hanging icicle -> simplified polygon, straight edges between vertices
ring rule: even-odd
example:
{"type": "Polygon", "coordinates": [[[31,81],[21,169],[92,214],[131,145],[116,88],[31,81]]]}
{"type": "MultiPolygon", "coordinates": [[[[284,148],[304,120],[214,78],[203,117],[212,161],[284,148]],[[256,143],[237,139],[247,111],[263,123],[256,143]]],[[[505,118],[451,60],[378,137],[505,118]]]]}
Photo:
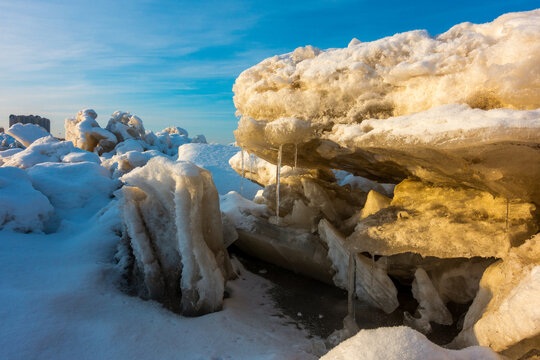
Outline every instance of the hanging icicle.
{"type": "Polygon", "coordinates": [[[295,144],[295,148],[294,163],[294,168],[296,171],[297,166],[298,150],[298,146],[299,145],[295,144]]]}
{"type": "Polygon", "coordinates": [[[244,171],[244,150],[245,149],[241,148],[241,169],[242,167],[241,176],[241,194],[243,197],[243,189],[244,171]]]}
{"type": "Polygon", "coordinates": [[[278,223],[279,223],[280,218],[279,217],[280,197],[279,199],[280,187],[280,175],[281,167],[282,155],[282,151],[283,145],[279,146],[277,163],[276,176],[276,215],[278,223]]]}
{"type": "Polygon", "coordinates": [[[249,153],[249,167],[250,179],[253,179],[253,154],[249,153]]]}

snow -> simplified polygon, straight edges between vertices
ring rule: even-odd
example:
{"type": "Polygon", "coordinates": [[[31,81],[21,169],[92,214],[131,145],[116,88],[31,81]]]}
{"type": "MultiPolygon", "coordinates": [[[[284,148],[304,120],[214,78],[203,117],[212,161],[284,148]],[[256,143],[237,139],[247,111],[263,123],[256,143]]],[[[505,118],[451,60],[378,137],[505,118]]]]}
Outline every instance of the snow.
{"type": "Polygon", "coordinates": [[[12,230],[24,232],[41,232],[44,227],[44,223],[52,214],[53,208],[48,199],[33,187],[30,179],[23,169],[12,167],[0,167],[0,230],[12,230]]]}
{"type": "MultiPolygon", "coordinates": [[[[242,178],[229,164],[229,160],[235,155],[240,152],[239,148],[233,146],[216,144],[190,143],[181,146],[178,151],[178,160],[186,161],[190,161],[199,166],[211,171],[218,192],[221,196],[232,191],[241,192],[241,184],[242,178]]],[[[243,192],[242,196],[251,200],[261,187],[258,185],[249,181],[244,181],[243,192]]]]}
{"type": "Polygon", "coordinates": [[[242,269],[238,279],[229,283],[228,288],[231,297],[225,300],[223,311],[197,318],[187,318],[172,313],[153,301],[146,301],[122,293],[115,284],[120,279],[120,273],[111,261],[112,255],[119,240],[114,230],[119,228],[119,214],[112,206],[100,218],[92,217],[91,211],[77,226],[66,227],[54,234],[23,234],[6,231],[0,232],[0,319],[0,351],[3,358],[106,359],[182,359],[317,359],[311,353],[311,343],[304,332],[273,315],[276,311],[266,291],[269,286],[267,281],[242,269]]]}
{"type": "Polygon", "coordinates": [[[111,179],[108,171],[104,168],[93,162],[61,163],[45,162],[34,166],[26,171],[34,187],[46,196],[54,207],[57,215],[64,219],[78,219],[81,215],[81,210],[95,212],[105,206],[110,200],[113,191],[119,187],[119,182],[111,179]]]}
{"type": "Polygon", "coordinates": [[[43,137],[50,136],[50,134],[44,129],[41,126],[32,124],[26,124],[16,123],[9,128],[6,133],[14,138],[24,146],[27,147],[31,144],[36,140],[43,137]]]}
{"type": "Polygon", "coordinates": [[[85,151],[75,147],[71,141],[60,141],[51,136],[38,139],[27,148],[8,157],[4,158],[4,162],[3,166],[12,166],[19,167],[24,169],[29,168],[39,163],[48,162],[63,162],[65,157],[66,162],[73,162],[76,160],[95,161],[97,157],[90,155],[85,151]],[[80,154],[84,155],[74,155],[73,153],[80,154]]]}
{"type": "Polygon", "coordinates": [[[443,360],[497,360],[502,358],[488,348],[476,346],[467,348],[460,350],[451,350],[445,349],[432,343],[422,334],[408,327],[400,326],[402,327],[381,328],[370,330],[362,330],[351,338],[343,342],[333,349],[327,354],[320,359],[323,360],[414,360],[418,359],[443,360]]]}

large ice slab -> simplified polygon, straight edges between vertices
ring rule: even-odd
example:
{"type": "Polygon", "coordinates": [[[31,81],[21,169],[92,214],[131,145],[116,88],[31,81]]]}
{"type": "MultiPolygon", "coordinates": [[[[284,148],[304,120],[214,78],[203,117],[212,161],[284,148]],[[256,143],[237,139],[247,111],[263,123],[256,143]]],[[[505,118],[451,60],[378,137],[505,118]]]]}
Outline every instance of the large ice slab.
{"type": "Polygon", "coordinates": [[[464,23],[435,38],[422,31],[412,31],[368,43],[353,41],[347,48],[322,51],[311,47],[301,48],[291,53],[267,59],[242,73],[234,86],[236,106],[241,119],[234,134],[239,145],[267,161],[276,163],[278,147],[283,146],[282,165],[292,165],[298,148],[298,163],[305,167],[342,169],[381,182],[397,183],[412,175],[429,182],[471,187],[509,198],[540,204],[540,188],[536,180],[540,175],[540,159],[540,113],[539,72],[538,68],[540,48],[540,9],[528,12],[506,14],[490,23],[479,25],[464,23]],[[295,119],[309,123],[309,132],[302,126],[292,126],[282,119],[295,119]],[[279,144],[269,135],[276,132],[276,127],[281,128],[279,144]]]}

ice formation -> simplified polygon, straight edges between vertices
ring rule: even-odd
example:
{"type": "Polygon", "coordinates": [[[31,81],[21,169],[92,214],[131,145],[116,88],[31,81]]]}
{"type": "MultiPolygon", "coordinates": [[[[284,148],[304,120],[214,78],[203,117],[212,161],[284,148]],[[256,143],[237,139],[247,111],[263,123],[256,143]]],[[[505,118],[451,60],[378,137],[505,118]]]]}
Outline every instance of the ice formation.
{"type": "Polygon", "coordinates": [[[133,253],[134,263],[129,270],[140,296],[158,300],[187,315],[200,315],[221,309],[225,283],[231,271],[227,252],[224,248],[218,194],[213,182],[211,173],[188,162],[176,162],[160,156],[152,159],[144,166],[136,169],[121,178],[127,185],[122,188],[122,215],[126,236],[120,257],[128,257],[133,253]]]}
{"type": "Polygon", "coordinates": [[[508,350],[508,355],[514,358],[519,358],[532,349],[538,349],[540,342],[540,235],[536,235],[520,246],[512,249],[505,258],[490,266],[485,272],[480,282],[480,288],[465,318],[463,330],[453,342],[453,346],[458,347],[474,345],[481,345],[488,346],[497,351],[508,350]]]}
{"type": "Polygon", "coordinates": [[[310,121],[323,127],[336,123],[350,124],[371,118],[384,118],[423,111],[443,104],[464,103],[483,109],[506,107],[517,109],[534,109],[540,106],[540,94],[538,88],[540,53],[538,20],[540,16],[540,9],[528,12],[506,14],[489,23],[479,25],[463,23],[436,37],[432,37],[425,31],[410,31],[371,42],[352,41],[346,49],[319,50],[310,46],[297,49],[291,53],[269,58],[242,73],[234,85],[234,101],[239,113],[254,119],[271,121],[286,117],[295,117],[310,121]]]}
{"type": "Polygon", "coordinates": [[[0,133],[0,151],[4,152],[4,151],[9,149],[24,148],[24,146],[14,138],[11,136],[5,133],[0,133]]]}
{"type": "Polygon", "coordinates": [[[50,136],[49,132],[48,132],[39,125],[30,124],[26,124],[16,123],[6,130],[6,134],[10,135],[25,147],[27,147],[36,140],[43,137],[50,136]]]}
{"type": "Polygon", "coordinates": [[[109,131],[100,127],[96,120],[98,114],[92,109],[83,109],[77,113],[75,118],[66,118],[65,123],[65,136],[67,141],[72,141],[75,146],[84,150],[92,152],[95,151],[99,153],[107,152],[113,149],[118,141],[117,137],[109,131]]]}
{"type": "MultiPolygon", "coordinates": [[[[308,46],[287,54],[271,57],[241,73],[233,88],[239,123],[234,137],[250,158],[239,155],[229,161],[238,173],[240,164],[255,158],[245,177],[266,187],[254,200],[277,212],[277,217],[244,213],[251,221],[252,231],[239,230],[237,245],[269,261],[284,265],[284,261],[268,253],[289,251],[295,259],[298,246],[283,235],[294,228],[309,231],[313,247],[324,241],[334,285],[347,288],[348,256],[355,252],[357,297],[390,312],[398,306],[391,279],[411,285],[419,306],[415,315],[406,314],[406,323],[428,333],[433,322],[449,326],[454,320],[446,305],[450,302],[466,304],[474,298],[461,334],[453,344],[458,347],[480,344],[515,355],[533,341],[538,350],[538,305],[532,300],[536,270],[520,263],[515,267],[529,269],[512,277],[503,264],[516,263],[514,252],[523,247],[530,248],[530,238],[539,232],[540,172],[540,9],[527,12],[506,14],[487,24],[462,23],[435,38],[422,31],[413,31],[366,43],[353,40],[346,49],[321,50],[308,46]],[[520,306],[527,308],[527,320],[515,327],[510,320],[520,306]],[[282,229],[273,231],[281,240],[265,239],[259,235],[276,224],[282,229]],[[500,273],[507,272],[505,282],[492,280],[500,273]],[[382,256],[372,263],[364,254],[382,256]],[[509,296],[506,289],[513,289],[515,295],[509,296]],[[288,176],[280,174],[290,168],[288,176]]],[[[305,274],[311,265],[299,262],[305,274]]],[[[311,267],[327,266],[312,260],[311,267]]]]}

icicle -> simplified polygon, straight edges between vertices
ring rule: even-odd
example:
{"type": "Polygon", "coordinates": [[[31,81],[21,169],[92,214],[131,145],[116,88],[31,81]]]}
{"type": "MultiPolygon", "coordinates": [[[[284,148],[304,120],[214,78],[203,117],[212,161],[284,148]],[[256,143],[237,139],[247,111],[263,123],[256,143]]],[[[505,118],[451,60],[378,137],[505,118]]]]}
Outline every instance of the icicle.
{"type": "Polygon", "coordinates": [[[506,212],[506,233],[508,233],[509,225],[509,201],[507,197],[506,212]]]}
{"type": "Polygon", "coordinates": [[[243,195],[243,188],[244,170],[244,150],[245,149],[241,148],[241,190],[241,195],[243,195]]]}
{"type": "Polygon", "coordinates": [[[253,162],[253,155],[251,154],[249,154],[249,168],[250,178],[253,179],[253,168],[252,170],[253,162]]]}
{"type": "Polygon", "coordinates": [[[279,223],[280,218],[279,217],[279,212],[280,200],[279,196],[280,186],[280,175],[282,156],[282,151],[283,145],[279,146],[277,163],[276,176],[276,215],[278,223],[279,223]]]}
{"type": "Polygon", "coordinates": [[[374,254],[370,254],[371,256],[371,288],[373,289],[374,274],[375,260],[375,256],[374,254]]]}
{"type": "Polygon", "coordinates": [[[297,167],[297,163],[298,151],[298,147],[296,143],[295,145],[295,149],[294,164],[294,169],[298,168],[297,167]]]}

